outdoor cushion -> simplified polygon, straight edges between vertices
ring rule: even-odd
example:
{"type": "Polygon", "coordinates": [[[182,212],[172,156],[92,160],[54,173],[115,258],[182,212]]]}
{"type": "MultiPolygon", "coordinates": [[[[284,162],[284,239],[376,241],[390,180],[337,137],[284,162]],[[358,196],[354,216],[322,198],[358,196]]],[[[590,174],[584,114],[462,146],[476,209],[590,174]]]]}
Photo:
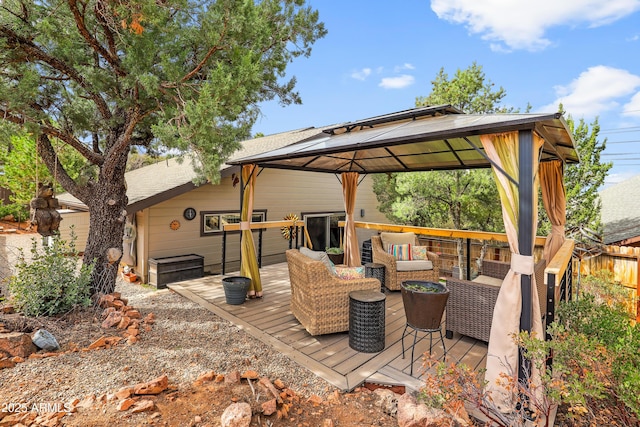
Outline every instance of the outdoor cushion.
{"type": "Polygon", "coordinates": [[[402,260],[407,261],[412,260],[412,253],[411,244],[400,244],[402,245],[394,244],[390,244],[388,248],[388,253],[394,256],[395,260],[402,260]]]}
{"type": "Polygon", "coordinates": [[[503,284],[503,279],[493,277],[485,275],[480,275],[471,281],[474,282],[484,284],[492,286],[499,287],[503,284]]]}
{"type": "Polygon", "coordinates": [[[315,260],[322,261],[330,272],[334,273],[334,266],[327,254],[323,251],[314,251],[306,247],[301,247],[299,250],[301,254],[306,256],[315,260]]]}
{"type": "Polygon", "coordinates": [[[398,233],[390,232],[381,232],[380,237],[382,241],[383,250],[388,251],[390,244],[398,245],[403,244],[412,244],[412,245],[416,243],[416,238],[415,233],[411,232],[398,233]]]}
{"type": "Polygon", "coordinates": [[[350,280],[357,279],[365,277],[365,267],[363,266],[352,267],[340,266],[334,266],[336,276],[342,279],[346,280],[350,280]]]}
{"type": "Polygon", "coordinates": [[[433,265],[432,261],[428,260],[413,260],[409,261],[396,261],[397,267],[397,271],[414,271],[431,270],[433,269],[433,265]]]}
{"type": "Polygon", "coordinates": [[[419,246],[413,245],[412,248],[412,259],[415,260],[426,260],[428,259],[427,254],[427,246],[419,246]]]}

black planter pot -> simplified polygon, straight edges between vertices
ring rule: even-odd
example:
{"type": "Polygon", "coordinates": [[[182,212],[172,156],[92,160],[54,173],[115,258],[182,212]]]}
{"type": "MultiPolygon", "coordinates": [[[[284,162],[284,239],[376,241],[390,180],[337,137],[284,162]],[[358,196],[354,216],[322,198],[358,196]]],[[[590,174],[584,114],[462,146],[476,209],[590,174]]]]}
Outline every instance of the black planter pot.
{"type": "Polygon", "coordinates": [[[327,253],[327,255],[334,265],[339,265],[344,264],[344,253],[339,254],[335,254],[327,253]]]}
{"type": "Polygon", "coordinates": [[[408,325],[421,330],[438,330],[440,326],[449,295],[449,289],[444,285],[439,283],[422,281],[410,281],[402,282],[401,288],[402,298],[408,325]]]}
{"type": "Polygon", "coordinates": [[[243,276],[231,276],[222,279],[223,288],[225,293],[226,303],[232,305],[240,305],[244,303],[246,296],[251,284],[251,279],[243,276]]]}

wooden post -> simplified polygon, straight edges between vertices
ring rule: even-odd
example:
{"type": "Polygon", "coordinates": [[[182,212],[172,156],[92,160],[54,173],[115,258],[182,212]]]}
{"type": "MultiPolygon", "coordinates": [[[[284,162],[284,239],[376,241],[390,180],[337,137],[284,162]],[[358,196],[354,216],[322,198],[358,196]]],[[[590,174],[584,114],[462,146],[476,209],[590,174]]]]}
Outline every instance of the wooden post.
{"type": "Polygon", "coordinates": [[[640,257],[637,257],[636,279],[636,321],[640,323],[640,257]]]}

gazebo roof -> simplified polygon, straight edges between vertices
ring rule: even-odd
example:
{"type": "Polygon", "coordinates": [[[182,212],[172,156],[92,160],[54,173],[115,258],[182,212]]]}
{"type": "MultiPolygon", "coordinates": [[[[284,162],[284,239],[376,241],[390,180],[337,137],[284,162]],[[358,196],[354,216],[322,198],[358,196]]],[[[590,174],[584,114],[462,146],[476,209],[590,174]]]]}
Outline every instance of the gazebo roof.
{"type": "Polygon", "coordinates": [[[438,106],[417,108],[326,128],[321,133],[303,141],[271,151],[234,160],[227,163],[237,165],[253,163],[263,167],[338,173],[354,171],[362,174],[417,171],[486,168],[492,166],[484,153],[479,135],[524,130],[533,130],[545,140],[541,161],[559,159],[566,163],[580,162],[570,131],[560,113],[546,114],[464,114],[449,105],[438,106]]]}

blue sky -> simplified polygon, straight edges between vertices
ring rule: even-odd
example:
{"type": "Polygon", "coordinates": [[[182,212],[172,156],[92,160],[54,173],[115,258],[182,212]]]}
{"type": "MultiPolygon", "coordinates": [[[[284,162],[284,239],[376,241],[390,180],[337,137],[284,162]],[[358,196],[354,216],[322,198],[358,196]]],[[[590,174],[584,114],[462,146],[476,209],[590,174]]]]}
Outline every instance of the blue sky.
{"type": "Polygon", "coordinates": [[[459,68],[467,69],[474,61],[483,68],[487,79],[506,90],[503,104],[524,110],[529,102],[533,112],[555,112],[560,101],[575,120],[582,118],[589,124],[598,116],[601,129],[600,138],[608,141],[603,160],[615,162],[607,183],[617,182],[640,172],[640,0],[400,0],[396,2],[353,0],[310,0],[328,30],[327,36],[316,43],[310,58],[299,58],[287,68],[287,77],[295,76],[303,104],[283,107],[274,101],[262,105],[262,115],[252,131],[270,134],[312,126],[321,126],[361,119],[414,107],[416,97],[429,95],[431,82],[442,67],[451,78],[459,68]]]}

